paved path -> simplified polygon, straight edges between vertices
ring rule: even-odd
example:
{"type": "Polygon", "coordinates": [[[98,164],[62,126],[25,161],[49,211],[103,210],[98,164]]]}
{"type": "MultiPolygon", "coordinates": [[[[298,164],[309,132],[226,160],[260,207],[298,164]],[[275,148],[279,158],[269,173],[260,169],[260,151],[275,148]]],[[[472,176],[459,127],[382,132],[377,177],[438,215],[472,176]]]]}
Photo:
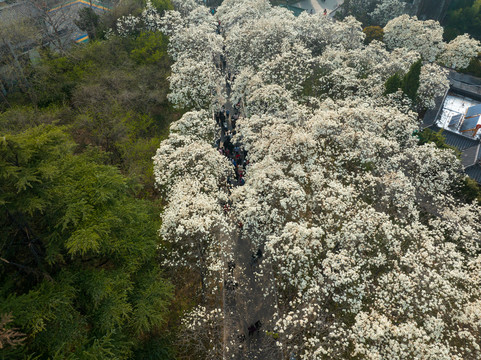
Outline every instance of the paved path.
{"type": "MultiPolygon", "coordinates": [[[[223,294],[224,331],[223,336],[223,359],[242,360],[246,359],[267,360],[276,360],[284,358],[280,350],[275,344],[276,340],[266,332],[272,330],[277,311],[277,301],[273,274],[270,259],[265,257],[262,248],[260,254],[251,240],[251,236],[245,232],[239,224],[242,219],[236,219],[234,210],[229,210],[227,213],[232,231],[228,234],[221,234],[221,238],[225,270],[223,294]],[[234,262],[235,266],[229,265],[230,259],[234,262]]],[[[231,116],[236,112],[228,101],[224,106],[231,116]]],[[[226,138],[225,130],[221,127],[221,134],[220,144],[223,145],[226,138]]],[[[231,132],[233,128],[230,117],[227,122],[227,130],[231,132]]],[[[230,97],[230,88],[226,86],[227,97],[230,97]]],[[[241,147],[243,144],[234,144],[241,147]]],[[[222,69],[225,76],[226,71],[222,69]]]]}
{"type": "Polygon", "coordinates": [[[291,5],[305,9],[309,11],[312,9],[314,13],[323,13],[325,8],[326,10],[327,8],[328,13],[335,9],[341,4],[345,1],[341,0],[302,0],[298,2],[291,5]]]}

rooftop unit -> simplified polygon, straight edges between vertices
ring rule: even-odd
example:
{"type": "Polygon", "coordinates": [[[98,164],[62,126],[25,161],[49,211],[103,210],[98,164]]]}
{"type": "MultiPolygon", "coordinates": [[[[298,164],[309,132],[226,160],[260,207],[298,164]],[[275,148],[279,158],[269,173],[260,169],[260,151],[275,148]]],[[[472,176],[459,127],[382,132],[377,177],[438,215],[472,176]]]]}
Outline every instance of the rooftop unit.
{"type": "Polygon", "coordinates": [[[481,104],[473,106],[472,106],[468,108],[465,115],[465,119],[467,119],[481,115],[481,104]]]}
{"type": "Polygon", "coordinates": [[[475,137],[480,129],[481,129],[481,118],[480,114],[475,116],[469,117],[470,118],[466,117],[465,118],[461,126],[459,131],[463,134],[471,132],[472,137],[475,137]]]}
{"type": "Polygon", "coordinates": [[[456,114],[451,117],[449,125],[448,125],[450,128],[457,129],[459,128],[459,126],[463,119],[463,115],[461,114],[456,114]]]}

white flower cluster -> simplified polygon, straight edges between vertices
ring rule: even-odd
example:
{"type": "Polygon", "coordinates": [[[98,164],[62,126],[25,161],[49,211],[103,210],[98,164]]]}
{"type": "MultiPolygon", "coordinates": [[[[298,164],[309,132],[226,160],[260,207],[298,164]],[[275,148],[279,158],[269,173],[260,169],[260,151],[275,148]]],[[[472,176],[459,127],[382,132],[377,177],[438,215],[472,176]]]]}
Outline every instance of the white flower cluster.
{"type": "MultiPolygon", "coordinates": [[[[242,116],[237,120],[235,137],[249,153],[244,186],[235,187],[230,194],[219,188],[232,170],[227,161],[211,147],[215,125],[205,112],[189,113],[172,125],[170,138],[163,142],[154,159],[157,184],[167,191],[169,203],[164,212],[161,233],[173,250],[170,265],[190,266],[198,271],[205,288],[214,289],[223,278],[221,261],[230,219],[243,222],[243,232],[255,247],[263,248],[262,268],[254,275],[260,277],[271,274],[277,314],[269,321],[279,347],[300,359],[481,359],[481,305],[480,206],[460,203],[452,194],[460,180],[461,163],[453,152],[428,144],[420,146],[412,132],[418,129],[418,119],[399,92],[384,97],[384,81],[398,71],[402,76],[420,56],[427,61],[421,69],[419,97],[426,108],[446,89],[445,71],[431,63],[445,50],[437,24],[402,16],[386,24],[388,50],[378,41],[364,46],[360,24],[351,18],[336,23],[308,13],[296,18],[282,10],[271,8],[267,1],[227,0],[217,9],[225,34],[227,67],[235,75],[231,97],[234,102],[241,102],[242,116]],[[220,206],[227,198],[233,203],[228,219],[220,206]],[[332,38],[319,36],[321,23],[332,38]]],[[[216,40],[210,40],[208,33],[200,40],[193,33],[184,38],[193,44],[192,54],[188,46],[172,45],[178,59],[173,68],[171,98],[190,106],[207,109],[213,100],[205,101],[212,83],[224,80],[207,59],[220,51],[216,40]]],[[[198,358],[220,358],[223,339],[220,299],[212,299],[205,308],[196,308],[185,317],[184,324],[189,342],[196,344],[198,358]]],[[[202,26],[188,19],[182,28],[202,26]]]]}
{"type": "Polygon", "coordinates": [[[175,61],[170,78],[170,93],[167,98],[179,108],[194,109],[216,108],[225,102],[224,82],[218,66],[223,45],[223,39],[216,31],[215,23],[207,8],[196,4],[195,7],[179,7],[180,2],[176,7],[182,12],[172,11],[167,11],[161,20],[161,29],[165,34],[170,36],[169,47],[169,53],[175,61]],[[184,19],[179,15],[185,13],[184,19]]]}
{"type": "Polygon", "coordinates": [[[133,34],[137,34],[143,31],[159,31],[161,28],[161,18],[156,9],[152,4],[150,0],[147,0],[146,7],[139,16],[129,15],[121,17],[117,20],[115,29],[110,29],[109,33],[111,37],[114,34],[122,37],[129,36],[133,34]]]}
{"type": "Polygon", "coordinates": [[[169,138],[162,142],[154,158],[154,174],[157,185],[164,193],[169,201],[162,215],[162,225],[160,232],[164,245],[168,250],[168,255],[163,259],[166,266],[194,270],[200,278],[203,293],[216,286],[221,277],[210,273],[222,271],[216,265],[222,245],[220,241],[221,235],[228,233],[227,221],[221,207],[227,196],[223,188],[228,176],[232,176],[232,168],[227,159],[221,155],[212,145],[217,135],[216,124],[206,111],[185,113],[182,118],[172,124],[169,138]]]}
{"type": "Polygon", "coordinates": [[[434,62],[439,54],[444,51],[445,45],[443,41],[443,29],[438,22],[431,20],[421,21],[416,18],[405,14],[394,19],[388,22],[384,29],[384,40],[390,49],[401,47],[410,50],[414,50],[419,52],[425,61],[434,62]]]}
{"type": "Polygon", "coordinates": [[[214,308],[210,310],[203,306],[197,306],[187,313],[182,320],[180,331],[181,335],[179,338],[179,351],[182,358],[191,358],[193,354],[199,354],[202,359],[211,360],[223,359],[223,349],[221,345],[223,338],[223,313],[221,308],[214,308]]]}
{"type": "Polygon", "coordinates": [[[456,69],[463,69],[467,67],[471,59],[477,56],[479,51],[481,51],[480,41],[471,38],[468,34],[464,34],[457,37],[447,44],[445,52],[441,55],[440,60],[445,66],[456,69]]]}
{"type": "Polygon", "coordinates": [[[435,98],[442,94],[448,90],[450,84],[447,77],[448,71],[435,64],[426,63],[421,69],[418,92],[418,97],[420,104],[423,108],[430,109],[435,108],[435,98]]]}
{"type": "Polygon", "coordinates": [[[394,18],[400,16],[405,13],[405,3],[401,0],[383,0],[377,4],[373,12],[369,14],[375,22],[377,24],[383,26],[389,21],[394,18]]]}
{"type": "Polygon", "coordinates": [[[390,49],[399,48],[418,51],[421,55],[423,59],[429,62],[433,62],[437,60],[449,67],[460,69],[466,68],[469,64],[470,60],[480,51],[480,42],[471,38],[466,34],[459,36],[447,44],[443,42],[443,29],[439,23],[433,20],[421,21],[415,17],[411,17],[407,15],[402,15],[388,22],[384,29],[384,40],[390,49]]]}

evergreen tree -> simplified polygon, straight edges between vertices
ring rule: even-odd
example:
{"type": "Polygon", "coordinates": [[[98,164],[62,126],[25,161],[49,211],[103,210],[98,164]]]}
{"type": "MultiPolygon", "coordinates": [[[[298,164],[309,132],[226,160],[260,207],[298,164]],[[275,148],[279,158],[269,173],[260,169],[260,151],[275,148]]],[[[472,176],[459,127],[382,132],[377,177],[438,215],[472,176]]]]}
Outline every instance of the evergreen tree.
{"type": "Polygon", "coordinates": [[[388,78],[386,82],[385,83],[385,91],[384,93],[385,95],[393,93],[399,90],[402,86],[402,80],[399,74],[397,73],[396,73],[389,78],[388,78]]]}
{"type": "Polygon", "coordinates": [[[0,314],[12,314],[12,325],[27,336],[24,346],[0,348],[0,358],[19,359],[28,356],[56,359],[125,359],[133,357],[133,349],[140,347],[141,342],[161,336],[161,327],[166,315],[172,292],[171,285],[163,278],[155,259],[156,255],[158,222],[153,205],[133,197],[133,184],[119,174],[118,169],[100,164],[103,155],[93,149],[80,155],[74,154],[75,147],[61,128],[50,126],[38,126],[17,135],[5,135],[0,140],[0,308],[0,314]]]}
{"type": "Polygon", "coordinates": [[[408,72],[403,78],[402,83],[402,89],[405,94],[414,102],[416,102],[417,94],[420,82],[419,80],[421,71],[422,64],[422,60],[420,59],[413,64],[412,64],[408,72]]]}

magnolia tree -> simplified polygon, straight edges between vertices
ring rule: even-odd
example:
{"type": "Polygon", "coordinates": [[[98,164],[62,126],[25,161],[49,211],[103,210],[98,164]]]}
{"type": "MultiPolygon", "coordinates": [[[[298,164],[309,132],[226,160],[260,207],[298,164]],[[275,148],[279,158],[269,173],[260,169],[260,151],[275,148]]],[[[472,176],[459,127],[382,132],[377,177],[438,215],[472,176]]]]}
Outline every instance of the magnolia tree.
{"type": "Polygon", "coordinates": [[[435,99],[448,90],[450,84],[448,78],[448,71],[435,64],[425,64],[421,69],[421,71],[419,80],[418,97],[419,104],[426,109],[431,109],[435,107],[435,99]]]}
{"type": "Polygon", "coordinates": [[[165,193],[168,203],[162,215],[162,227],[160,232],[164,247],[169,250],[164,258],[164,264],[169,267],[192,270],[198,274],[204,300],[208,291],[216,292],[223,276],[218,274],[223,270],[223,260],[218,254],[223,254],[221,238],[229,233],[227,220],[221,207],[227,200],[225,183],[228,176],[233,176],[229,162],[212,147],[217,134],[215,121],[204,111],[186,113],[182,118],[172,124],[169,138],[163,142],[154,157],[154,174],[158,187],[165,193]]]}
{"type": "Polygon", "coordinates": [[[296,353],[302,358],[372,358],[447,357],[469,358],[469,353],[480,355],[476,345],[481,335],[476,327],[461,335],[457,329],[464,326],[461,318],[466,308],[472,306],[472,296],[479,299],[480,294],[475,284],[479,274],[467,265],[477,258],[478,243],[474,234],[481,229],[475,219],[481,214],[478,207],[456,205],[449,193],[458,176],[460,165],[453,152],[438,149],[433,145],[417,146],[410,133],[417,127],[416,118],[391,108],[359,103],[344,105],[312,114],[306,122],[290,122],[277,116],[269,119],[253,117],[239,121],[239,135],[249,147],[253,164],[248,169],[245,186],[235,190],[232,196],[236,210],[246,229],[256,241],[256,246],[266,246],[266,260],[271,257],[279,293],[279,316],[275,329],[285,353],[296,353]],[[463,215],[437,228],[450,216],[453,206],[458,207],[463,215]],[[465,231],[461,243],[452,240],[453,232],[465,231]],[[372,335],[379,322],[386,324],[382,334],[372,335]],[[470,342],[468,347],[452,347],[466,337],[470,342]],[[457,222],[469,223],[467,232],[463,226],[452,227],[457,222]],[[445,344],[449,338],[449,345],[440,348],[435,341],[445,344]],[[416,346],[412,346],[410,339],[416,339],[416,346]],[[437,326],[430,324],[435,319],[437,326]]]}
{"type": "Polygon", "coordinates": [[[283,14],[276,14],[275,18],[267,17],[263,17],[257,20],[253,21],[247,26],[241,27],[238,25],[226,34],[226,46],[227,60],[230,66],[235,70],[239,70],[247,66],[256,68],[265,61],[278,55],[282,52],[283,44],[294,41],[295,32],[293,26],[294,17],[291,12],[285,10],[283,14]]]}
{"type": "Polygon", "coordinates": [[[370,15],[376,24],[383,26],[389,21],[405,13],[405,3],[401,0],[383,0],[377,4],[374,10],[370,15]]]}
{"type": "Polygon", "coordinates": [[[216,15],[222,26],[227,32],[231,33],[232,28],[237,25],[243,27],[254,22],[259,19],[271,13],[272,7],[268,0],[250,0],[246,1],[228,0],[224,0],[217,10],[216,15]]]}
{"type": "Polygon", "coordinates": [[[455,197],[462,180],[462,165],[453,151],[430,144],[420,145],[413,134],[419,127],[418,119],[401,91],[384,96],[384,82],[395,72],[403,76],[420,56],[426,61],[421,69],[418,99],[422,107],[429,108],[448,86],[445,70],[431,62],[447,56],[438,23],[402,16],[386,24],[386,47],[378,41],[364,46],[360,23],[351,17],[340,23],[307,14],[297,18],[262,1],[226,0],[218,11],[226,48],[220,48],[220,38],[211,34],[204,10],[197,7],[183,11],[182,20],[173,12],[170,16],[178,26],[166,26],[175,42],[170,48],[175,57],[171,78],[171,101],[181,106],[209,110],[223,92],[226,70],[209,59],[221,53],[227,60],[227,70],[235,73],[230,100],[241,103],[241,113],[232,142],[249,151],[244,187],[226,188],[226,178],[233,176],[233,165],[215,149],[216,125],[208,111],[189,112],[172,125],[169,138],[162,142],[153,161],[156,182],[167,198],[161,231],[164,246],[171,252],[165,265],[185,271],[189,267],[198,275],[206,301],[186,314],[181,327],[184,347],[191,357],[216,359],[243,347],[229,335],[243,330],[226,325],[227,317],[244,317],[263,308],[268,298],[273,309],[253,346],[275,345],[284,359],[479,359],[481,355],[481,305],[480,206],[463,203],[455,197]],[[254,270],[242,269],[244,275],[258,279],[269,277],[271,286],[262,287],[263,294],[243,302],[237,292],[237,308],[225,309],[225,299],[206,294],[219,294],[228,260],[251,256],[258,249],[263,249],[262,263],[254,270]],[[233,223],[241,223],[243,237],[234,236],[233,223]],[[203,35],[193,34],[193,29],[204,29],[203,35]],[[231,204],[231,212],[222,207],[225,203],[231,204]],[[321,33],[324,25],[328,36],[321,33]]]}
{"type": "Polygon", "coordinates": [[[446,45],[446,49],[444,53],[440,56],[440,62],[444,64],[445,66],[456,69],[463,69],[467,67],[469,63],[472,58],[476,57],[481,48],[479,41],[471,38],[468,34],[464,34],[457,37],[446,45]]]}
{"type": "Polygon", "coordinates": [[[213,61],[199,61],[191,58],[187,55],[184,55],[175,62],[172,67],[172,74],[169,76],[171,93],[168,95],[168,99],[179,108],[208,109],[219,108],[224,101],[225,97],[224,80],[221,75],[220,71],[213,61]]]}
{"type": "Polygon", "coordinates": [[[415,17],[411,17],[407,15],[402,15],[388,22],[384,28],[384,41],[390,49],[403,48],[419,52],[423,60],[430,62],[438,61],[447,66],[458,69],[462,69],[468,66],[471,59],[476,56],[480,48],[479,41],[472,39],[466,34],[459,36],[447,44],[442,40],[443,29],[438,22],[432,20],[420,21],[415,17]]]}
{"type": "Polygon", "coordinates": [[[181,29],[172,34],[169,44],[169,53],[175,61],[181,56],[186,56],[188,53],[189,59],[198,61],[213,62],[219,57],[222,52],[223,40],[221,36],[215,33],[208,23],[202,23],[202,24],[181,29]]]}
{"type": "Polygon", "coordinates": [[[180,12],[182,16],[187,17],[191,14],[190,13],[201,6],[198,1],[192,0],[171,0],[172,4],[177,11],[180,12]]]}
{"type": "Polygon", "coordinates": [[[384,29],[384,41],[390,49],[399,48],[405,48],[409,50],[414,50],[420,53],[421,57],[425,60],[430,62],[434,62],[439,54],[443,52],[445,48],[445,44],[443,41],[443,29],[438,22],[433,20],[421,21],[414,17],[407,15],[402,15],[388,22],[384,29]]]}
{"type": "Polygon", "coordinates": [[[156,9],[152,4],[150,0],[148,0],[145,8],[139,16],[130,15],[124,16],[118,19],[114,28],[109,30],[107,34],[108,36],[117,35],[122,37],[139,34],[140,32],[151,31],[159,31],[161,28],[161,17],[158,13],[156,9]]]}

